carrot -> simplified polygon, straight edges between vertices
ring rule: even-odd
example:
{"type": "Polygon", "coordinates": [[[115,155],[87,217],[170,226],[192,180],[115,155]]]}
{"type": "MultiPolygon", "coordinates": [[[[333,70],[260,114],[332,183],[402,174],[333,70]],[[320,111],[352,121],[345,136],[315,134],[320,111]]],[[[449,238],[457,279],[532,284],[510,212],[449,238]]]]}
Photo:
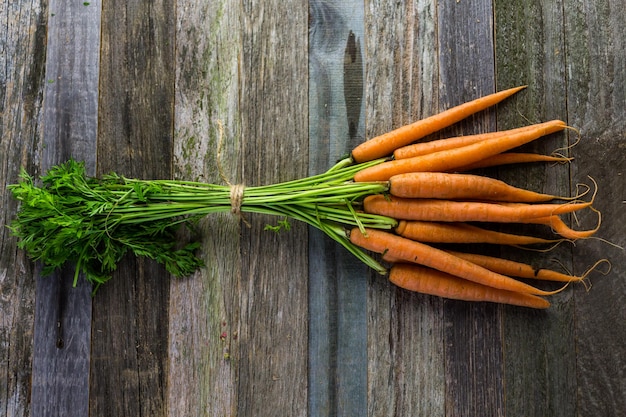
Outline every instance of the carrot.
{"type": "Polygon", "coordinates": [[[490,287],[460,278],[443,272],[414,265],[400,263],[392,266],[389,275],[389,281],[400,287],[410,291],[464,301],[492,302],[541,309],[549,308],[550,304],[547,300],[532,294],[509,291],[490,287]]]}
{"type": "Polygon", "coordinates": [[[518,222],[525,223],[529,219],[537,219],[580,210],[591,206],[591,202],[556,204],[515,204],[454,201],[427,199],[409,199],[378,194],[367,196],[364,200],[364,210],[369,213],[382,215],[401,220],[412,220],[454,222],[478,221],[483,222],[518,222]]]}
{"type": "Polygon", "coordinates": [[[453,170],[459,172],[470,171],[476,169],[496,166],[516,164],[540,162],[549,162],[562,163],[571,162],[574,158],[530,153],[520,153],[508,152],[506,153],[498,154],[468,165],[458,167],[453,170]]]}
{"type": "Polygon", "coordinates": [[[393,154],[395,159],[404,159],[412,157],[424,155],[435,152],[457,148],[486,140],[526,131],[535,128],[534,124],[514,129],[476,134],[472,135],[466,135],[413,144],[401,147],[395,150],[393,154]]]}
{"type": "Polygon", "coordinates": [[[531,236],[524,236],[484,229],[479,227],[463,223],[444,223],[417,221],[400,221],[395,229],[396,233],[406,238],[422,242],[439,243],[485,243],[503,245],[526,245],[554,243],[559,240],[552,240],[531,236]]]}
{"type": "Polygon", "coordinates": [[[575,230],[566,225],[564,221],[557,215],[550,216],[531,219],[526,220],[521,223],[526,223],[541,224],[550,226],[555,233],[567,239],[577,240],[578,239],[585,239],[591,237],[599,230],[601,223],[600,212],[597,212],[599,217],[598,224],[594,229],[586,230],[575,230]]]}
{"type": "Polygon", "coordinates": [[[557,199],[569,199],[551,195],[539,193],[511,186],[500,180],[469,174],[456,174],[436,172],[412,172],[414,173],[401,174],[391,177],[389,181],[390,185],[389,191],[393,196],[408,198],[466,199],[490,200],[516,202],[539,202],[557,199]]]}
{"type": "Polygon", "coordinates": [[[415,241],[398,236],[392,233],[374,229],[365,229],[365,234],[358,228],[353,228],[349,233],[349,238],[352,243],[364,249],[387,255],[394,259],[430,267],[483,285],[506,290],[539,295],[548,295],[556,293],[544,291],[506,276],[494,272],[446,252],[415,241]]]}
{"type": "Polygon", "coordinates": [[[451,125],[473,114],[483,110],[496,104],[526,87],[524,85],[485,96],[449,109],[442,112],[391,131],[371,139],[354,148],[352,152],[352,158],[357,162],[364,162],[384,157],[390,155],[394,150],[442,129],[451,125]]]}
{"type": "Polygon", "coordinates": [[[495,138],[461,147],[406,159],[388,161],[363,169],[355,174],[354,181],[361,182],[386,181],[394,175],[411,172],[434,172],[451,171],[457,168],[472,164],[484,159],[530,142],[548,134],[562,130],[566,128],[566,124],[558,119],[548,122],[536,125],[531,129],[518,133],[495,138]]]}
{"type": "Polygon", "coordinates": [[[582,275],[578,276],[569,275],[545,268],[537,268],[527,264],[495,257],[484,255],[468,253],[464,253],[456,251],[448,251],[449,253],[497,273],[521,278],[563,282],[568,282],[583,281],[585,278],[599,263],[595,265],[582,275]]]}

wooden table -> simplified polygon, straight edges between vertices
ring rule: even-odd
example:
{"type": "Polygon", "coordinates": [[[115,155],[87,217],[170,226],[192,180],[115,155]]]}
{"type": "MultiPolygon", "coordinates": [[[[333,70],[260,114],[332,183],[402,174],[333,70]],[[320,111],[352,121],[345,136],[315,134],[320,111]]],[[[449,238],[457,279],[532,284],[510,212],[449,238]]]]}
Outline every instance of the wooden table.
{"type": "MultiPolygon", "coordinates": [[[[560,117],[578,130],[581,142],[563,152],[576,158],[570,165],[509,167],[489,171],[490,175],[539,191],[568,195],[591,176],[599,183],[595,206],[604,214],[599,236],[616,245],[626,246],[626,42],[623,1],[385,1],[193,0],[113,1],[19,0],[0,4],[0,224],[9,223],[17,208],[5,185],[17,181],[20,167],[35,175],[70,157],[85,160],[90,174],[116,172],[141,178],[173,178],[258,185],[320,173],[366,138],[487,93],[522,84],[529,87],[514,98],[443,133],[448,135],[508,128],[560,117]]],[[[626,413],[626,259],[624,251],[600,239],[562,245],[547,255],[511,249],[484,249],[503,256],[530,261],[558,258],[565,267],[579,274],[599,258],[609,258],[614,266],[608,276],[592,275],[590,291],[574,285],[552,298],[553,306],[547,311],[449,301],[399,291],[319,233],[297,223],[284,233],[263,232],[264,225],[276,220],[261,216],[215,215],[201,223],[203,254],[209,267],[188,278],[175,280],[150,261],[126,258],[117,275],[92,298],[85,282],[71,289],[71,268],[42,278],[5,227],[0,228],[0,416],[224,416],[613,416],[626,413]]],[[[577,141],[576,130],[528,146],[533,151],[549,153],[577,141]]],[[[592,226],[596,220],[592,213],[579,218],[580,227],[592,226]]]]}

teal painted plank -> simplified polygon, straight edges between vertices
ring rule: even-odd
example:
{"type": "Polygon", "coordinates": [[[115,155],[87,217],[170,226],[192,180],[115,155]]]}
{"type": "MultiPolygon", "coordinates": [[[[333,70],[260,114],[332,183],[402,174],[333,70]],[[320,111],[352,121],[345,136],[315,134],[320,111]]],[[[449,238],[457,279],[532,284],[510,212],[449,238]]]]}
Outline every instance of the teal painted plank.
{"type": "MultiPolygon", "coordinates": [[[[344,249],[317,230],[309,230],[309,415],[365,415],[367,402],[367,329],[366,325],[367,269],[344,249]]],[[[310,1],[309,56],[309,174],[316,174],[327,170],[338,160],[347,155],[354,146],[362,141],[364,136],[363,103],[363,2],[356,0],[340,3],[321,0],[310,1]]]]}

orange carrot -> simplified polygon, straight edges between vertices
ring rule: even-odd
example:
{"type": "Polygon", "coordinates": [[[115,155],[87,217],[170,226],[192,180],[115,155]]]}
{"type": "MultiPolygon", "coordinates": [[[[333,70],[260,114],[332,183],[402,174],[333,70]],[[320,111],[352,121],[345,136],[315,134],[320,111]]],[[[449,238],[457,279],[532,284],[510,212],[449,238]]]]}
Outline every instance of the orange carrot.
{"type": "Polygon", "coordinates": [[[369,213],[387,216],[400,220],[421,220],[425,221],[462,222],[474,221],[485,222],[525,222],[529,219],[543,218],[555,215],[577,211],[591,206],[591,202],[557,204],[509,204],[439,200],[431,199],[409,199],[378,194],[369,196],[364,199],[364,210],[369,213]]]}
{"type": "Polygon", "coordinates": [[[543,268],[536,268],[530,265],[523,263],[490,256],[452,251],[447,251],[456,256],[495,272],[506,275],[529,279],[534,279],[552,281],[565,282],[582,281],[590,271],[581,276],[574,276],[543,268]]]}
{"type": "Polygon", "coordinates": [[[437,243],[485,243],[503,245],[528,245],[554,243],[559,240],[552,240],[531,236],[526,236],[507,233],[484,229],[479,227],[463,223],[445,223],[418,221],[400,221],[395,230],[398,234],[406,238],[422,242],[437,243]]]}
{"type": "Polygon", "coordinates": [[[414,265],[400,263],[392,266],[389,275],[389,281],[400,287],[410,291],[458,300],[482,302],[490,302],[542,309],[548,308],[550,304],[547,300],[532,294],[509,291],[490,287],[460,278],[443,272],[414,265]]]}
{"type": "Polygon", "coordinates": [[[588,238],[594,235],[599,230],[601,223],[600,212],[597,212],[599,217],[598,224],[594,229],[586,230],[575,230],[566,225],[560,217],[556,215],[543,217],[539,218],[529,219],[521,222],[526,223],[541,224],[550,226],[555,233],[567,239],[575,240],[588,238]]]}
{"type": "Polygon", "coordinates": [[[415,241],[398,236],[392,233],[374,229],[365,229],[365,234],[361,232],[359,228],[353,228],[349,233],[349,238],[352,243],[364,249],[383,254],[387,254],[394,259],[426,266],[484,285],[511,291],[521,292],[538,295],[548,295],[556,293],[544,291],[506,276],[491,271],[443,251],[415,241]]]}
{"type": "Polygon", "coordinates": [[[573,158],[530,153],[521,153],[507,152],[486,158],[475,163],[455,168],[454,171],[459,172],[470,171],[476,169],[496,166],[516,164],[540,162],[547,162],[562,163],[571,162],[573,158]]]}
{"type": "Polygon", "coordinates": [[[384,157],[390,155],[394,150],[442,129],[455,123],[473,114],[483,110],[496,104],[526,87],[524,86],[506,90],[470,101],[442,112],[399,128],[371,139],[356,147],[352,152],[353,159],[357,162],[364,162],[384,157]]]}
{"type": "Polygon", "coordinates": [[[557,198],[568,199],[539,193],[511,186],[500,180],[469,174],[456,174],[436,172],[415,172],[413,173],[401,174],[391,177],[389,181],[390,185],[389,191],[393,196],[408,198],[466,199],[518,202],[539,202],[552,200],[557,198]]]}
{"type": "Polygon", "coordinates": [[[518,133],[495,138],[461,147],[406,159],[388,161],[363,169],[355,174],[354,180],[360,182],[386,181],[394,175],[411,172],[436,172],[451,171],[457,168],[469,165],[532,141],[548,134],[565,129],[567,124],[559,120],[548,122],[536,125],[531,129],[518,133]]]}
{"type": "Polygon", "coordinates": [[[476,134],[472,135],[467,135],[441,139],[409,145],[396,149],[393,154],[395,159],[404,159],[412,157],[424,155],[435,152],[457,148],[486,140],[526,131],[535,128],[534,124],[514,129],[476,134]]]}

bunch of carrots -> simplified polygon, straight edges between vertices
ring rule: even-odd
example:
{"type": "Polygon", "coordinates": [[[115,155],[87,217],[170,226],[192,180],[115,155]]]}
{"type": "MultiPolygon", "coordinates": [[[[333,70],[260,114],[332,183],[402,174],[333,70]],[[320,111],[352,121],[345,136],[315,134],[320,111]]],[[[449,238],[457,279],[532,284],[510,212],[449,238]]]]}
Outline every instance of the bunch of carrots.
{"type": "Polygon", "coordinates": [[[76,264],[75,283],[80,271],[97,286],[109,280],[126,251],[162,262],[174,276],[188,275],[204,264],[194,253],[199,244],[176,245],[175,229],[214,212],[259,213],[286,217],[273,230],[288,226],[287,218],[305,222],[321,230],[375,270],[388,275],[391,282],[407,290],[460,300],[497,302],[535,308],[547,308],[549,304],[545,297],[556,292],[539,289],[518,279],[537,279],[563,282],[582,281],[587,275],[576,276],[502,259],[438,248],[432,244],[485,243],[508,245],[552,244],[562,239],[575,240],[592,236],[598,229],[579,231],[569,228],[559,216],[592,207],[592,201],[580,201],[581,195],[570,198],[547,195],[513,187],[495,179],[463,173],[479,167],[528,162],[562,162],[570,160],[564,157],[507,152],[524,144],[568,127],[558,120],[506,131],[420,142],[425,137],[500,102],[524,88],[516,87],[477,99],[364,142],[353,150],[351,155],[322,174],[302,179],[260,187],[225,186],[184,181],[129,179],[113,173],[100,179],[85,176],[84,165],[71,160],[51,169],[39,185],[24,171],[21,182],[9,187],[22,206],[10,228],[20,240],[19,245],[35,260],[44,261],[44,272],[50,272],[68,262],[76,264]],[[475,225],[480,222],[499,223],[533,223],[549,226],[560,238],[555,240],[497,232],[475,225]]]}
{"type": "Polygon", "coordinates": [[[398,219],[395,232],[351,229],[350,240],[357,245],[380,254],[392,264],[389,275],[390,282],[408,290],[454,299],[503,303],[535,308],[547,308],[551,304],[543,297],[559,291],[544,291],[512,277],[563,282],[582,281],[588,272],[581,276],[575,276],[494,257],[435,248],[425,243],[487,243],[505,245],[527,245],[553,243],[557,240],[498,232],[474,225],[467,222],[528,223],[548,225],[563,239],[575,240],[592,236],[598,229],[579,231],[569,228],[559,216],[591,207],[592,202],[576,201],[579,196],[571,198],[553,196],[513,187],[501,181],[476,175],[461,173],[477,168],[524,162],[564,162],[567,158],[536,154],[505,152],[541,137],[568,128],[564,122],[556,120],[511,130],[443,139],[413,144],[417,140],[449,126],[514,94],[525,87],[517,87],[474,100],[367,141],[353,150],[353,158],[360,162],[393,155],[389,160],[361,171],[355,175],[355,181],[386,181],[389,185],[388,193],[371,195],[364,199],[364,211],[398,219]],[[564,203],[547,203],[552,200],[564,200],[564,203]]]}

